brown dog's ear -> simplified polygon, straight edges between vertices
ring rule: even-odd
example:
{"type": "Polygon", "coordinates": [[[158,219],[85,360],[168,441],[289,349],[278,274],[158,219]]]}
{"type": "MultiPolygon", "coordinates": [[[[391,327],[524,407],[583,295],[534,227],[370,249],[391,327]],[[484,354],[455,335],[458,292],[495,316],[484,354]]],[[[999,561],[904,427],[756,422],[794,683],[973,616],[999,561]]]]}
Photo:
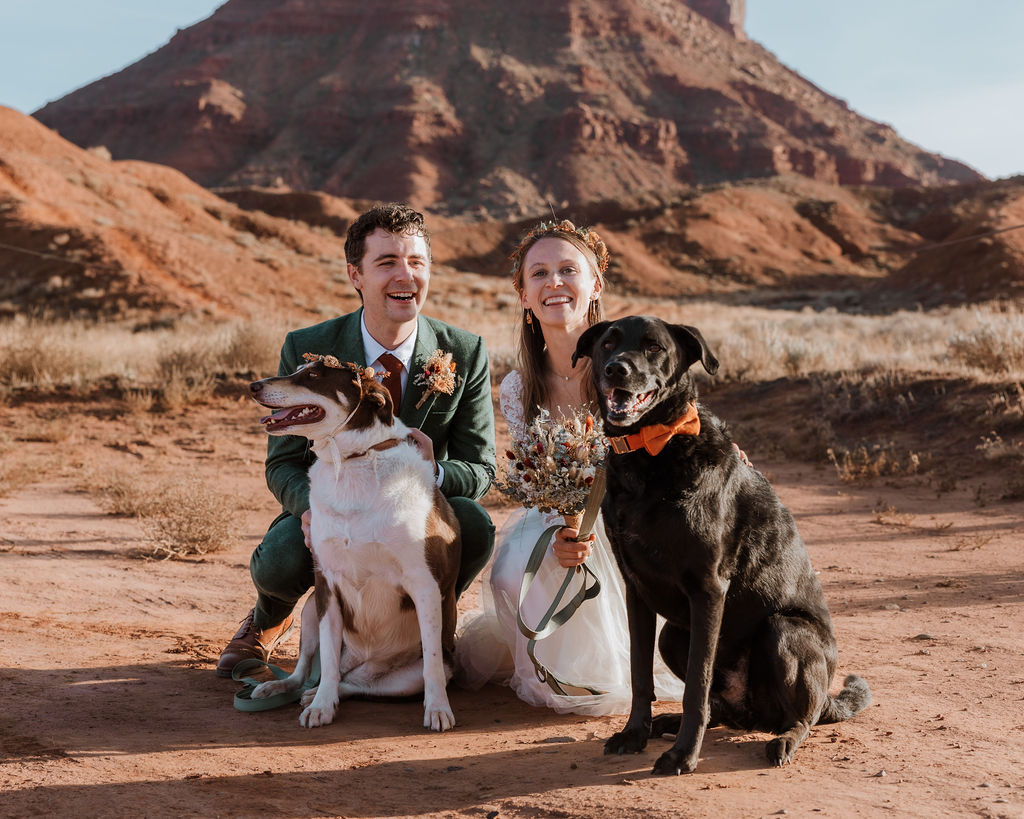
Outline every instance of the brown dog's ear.
{"type": "Polygon", "coordinates": [[[668,326],[677,343],[685,353],[687,370],[694,363],[699,360],[710,375],[716,373],[719,367],[719,362],[710,350],[700,331],[696,328],[690,326],[669,324],[668,326]]]}
{"type": "Polygon", "coordinates": [[[593,346],[597,339],[611,323],[610,321],[603,321],[590,326],[579,338],[574,352],[571,359],[571,363],[574,368],[580,357],[591,357],[591,353],[593,346]]]}

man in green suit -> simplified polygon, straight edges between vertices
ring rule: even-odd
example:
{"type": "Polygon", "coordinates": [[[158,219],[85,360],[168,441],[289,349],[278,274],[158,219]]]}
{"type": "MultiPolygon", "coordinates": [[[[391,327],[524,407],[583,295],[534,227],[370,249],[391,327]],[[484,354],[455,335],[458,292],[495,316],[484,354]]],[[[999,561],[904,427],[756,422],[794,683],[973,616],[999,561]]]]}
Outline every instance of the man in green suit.
{"type": "MultiPolygon", "coordinates": [[[[401,392],[397,414],[412,430],[424,457],[435,465],[436,481],[458,516],[462,533],[462,558],[457,591],[464,591],[488,561],[494,544],[494,528],[487,513],[476,501],[487,491],[495,470],[494,432],[488,358],[482,338],[419,314],[427,296],[430,274],[430,246],[422,214],[404,205],[390,204],[373,208],[350,225],[345,247],[348,274],[363,303],[361,310],[287,334],[282,350],[278,375],[290,374],[303,364],[303,353],[327,354],[390,374],[400,369],[401,392]],[[414,380],[433,351],[452,352],[457,383],[452,394],[427,393],[414,380]]],[[[307,545],[309,513],[309,467],[315,458],[303,436],[270,437],[265,469],[268,486],[284,508],[252,555],[249,569],[257,591],[257,603],[220,657],[216,674],[228,677],[238,661],[254,657],[265,661],[294,626],[293,606],[313,584],[312,561],[307,545]]]]}

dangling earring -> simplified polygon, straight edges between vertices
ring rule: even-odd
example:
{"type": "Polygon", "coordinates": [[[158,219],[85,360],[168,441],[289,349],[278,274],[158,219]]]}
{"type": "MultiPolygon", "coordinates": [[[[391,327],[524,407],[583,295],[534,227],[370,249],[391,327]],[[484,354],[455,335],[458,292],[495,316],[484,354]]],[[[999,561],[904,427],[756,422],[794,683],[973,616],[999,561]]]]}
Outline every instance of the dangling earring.
{"type": "Polygon", "coordinates": [[[527,309],[525,313],[525,320],[526,324],[531,325],[533,324],[533,315],[531,309],[527,309]]]}

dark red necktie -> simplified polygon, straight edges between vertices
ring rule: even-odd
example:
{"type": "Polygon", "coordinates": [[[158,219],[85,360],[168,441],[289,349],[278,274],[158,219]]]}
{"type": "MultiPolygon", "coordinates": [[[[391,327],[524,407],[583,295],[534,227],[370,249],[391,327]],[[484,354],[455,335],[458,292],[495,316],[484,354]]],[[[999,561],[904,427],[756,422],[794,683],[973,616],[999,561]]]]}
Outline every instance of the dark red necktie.
{"type": "Polygon", "coordinates": [[[393,413],[397,416],[401,402],[401,374],[402,364],[392,353],[384,353],[378,357],[379,364],[386,370],[381,382],[393,398],[393,413]]]}

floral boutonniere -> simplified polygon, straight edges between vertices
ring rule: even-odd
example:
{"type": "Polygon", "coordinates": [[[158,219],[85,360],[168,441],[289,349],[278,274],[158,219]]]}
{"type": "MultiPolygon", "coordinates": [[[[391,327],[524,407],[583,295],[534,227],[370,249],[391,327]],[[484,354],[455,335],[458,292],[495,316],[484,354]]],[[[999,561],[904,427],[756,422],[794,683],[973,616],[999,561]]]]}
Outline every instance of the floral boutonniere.
{"type": "Polygon", "coordinates": [[[461,376],[456,376],[456,366],[451,353],[437,349],[429,357],[423,367],[423,371],[414,377],[414,384],[426,387],[416,406],[418,410],[431,395],[440,394],[451,395],[461,376]]]}

